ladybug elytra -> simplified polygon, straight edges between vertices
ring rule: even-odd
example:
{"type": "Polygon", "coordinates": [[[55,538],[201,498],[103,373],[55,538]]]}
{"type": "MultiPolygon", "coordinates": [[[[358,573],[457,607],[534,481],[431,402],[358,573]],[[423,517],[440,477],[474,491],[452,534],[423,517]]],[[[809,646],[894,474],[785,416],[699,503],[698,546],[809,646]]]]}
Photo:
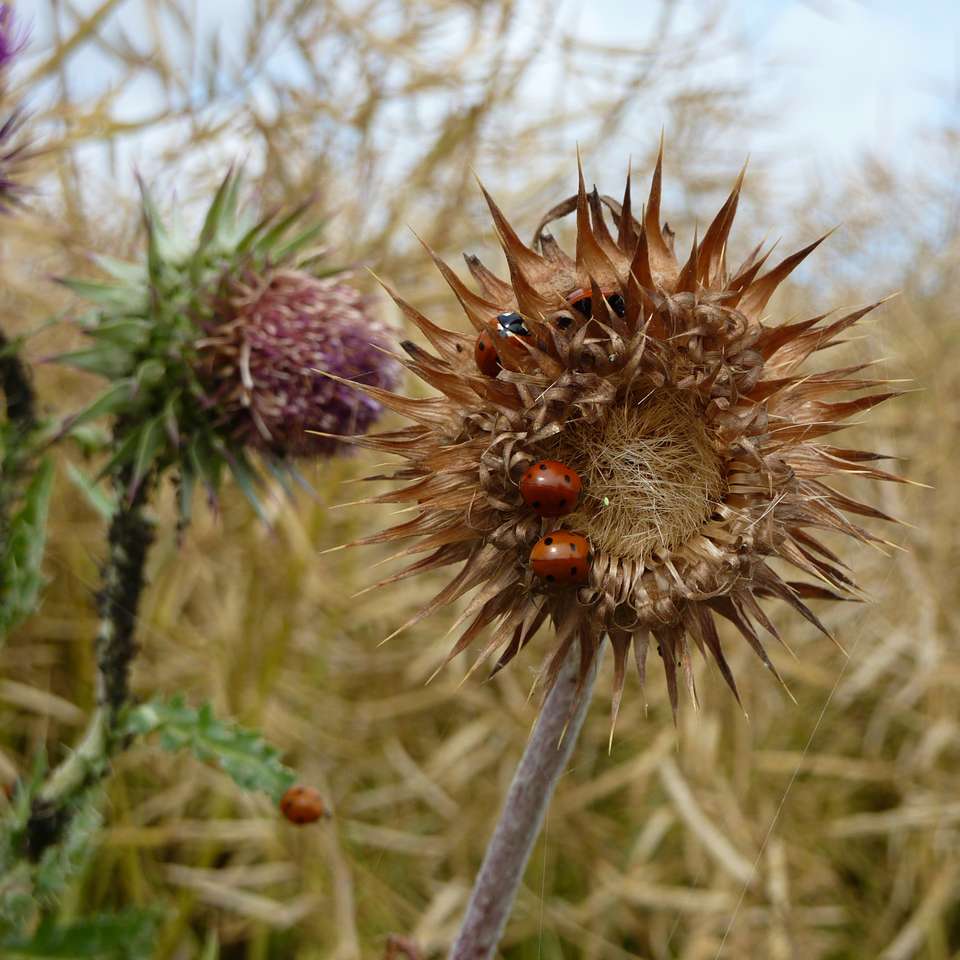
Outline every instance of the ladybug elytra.
{"type": "Polygon", "coordinates": [[[564,530],[558,530],[548,533],[535,544],[530,555],[531,565],[535,574],[551,583],[564,584],[577,584],[585,582],[588,576],[590,551],[588,541],[582,535],[564,530]]]}
{"type": "Polygon", "coordinates": [[[539,515],[545,517],[558,517],[572,512],[575,508],[582,488],[582,484],[578,474],[563,463],[553,460],[540,460],[532,464],[520,480],[519,489],[524,502],[539,515]]]}
{"type": "Polygon", "coordinates": [[[474,353],[476,365],[480,372],[489,377],[496,377],[502,365],[493,336],[490,331],[484,330],[477,337],[474,353]]]}
{"type": "MultiPolygon", "coordinates": [[[[592,316],[592,290],[581,288],[569,295],[567,299],[571,306],[588,319],[592,316]]],[[[603,296],[611,310],[620,318],[625,317],[626,307],[623,296],[615,291],[603,291],[603,296]]]]}
{"type": "Polygon", "coordinates": [[[304,785],[294,785],[285,792],[280,802],[280,810],[284,817],[290,822],[297,825],[303,825],[315,822],[323,817],[329,817],[330,813],[319,792],[315,788],[304,785]]]}

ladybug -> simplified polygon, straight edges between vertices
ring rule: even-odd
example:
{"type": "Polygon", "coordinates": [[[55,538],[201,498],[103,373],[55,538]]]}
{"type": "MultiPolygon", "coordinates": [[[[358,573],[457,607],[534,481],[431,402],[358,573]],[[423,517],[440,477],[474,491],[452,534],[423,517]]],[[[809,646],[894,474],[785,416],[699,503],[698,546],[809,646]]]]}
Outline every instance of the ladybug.
{"type": "Polygon", "coordinates": [[[530,559],[534,573],[551,583],[566,584],[577,584],[585,582],[588,576],[590,551],[588,541],[580,534],[562,530],[557,530],[549,533],[538,541],[531,550],[530,559]]]}
{"type": "Polygon", "coordinates": [[[484,330],[478,335],[475,345],[474,354],[476,365],[480,372],[489,377],[496,377],[502,367],[501,359],[497,350],[493,335],[490,331],[484,330]]]}
{"type": "MultiPolygon", "coordinates": [[[[571,306],[588,319],[592,316],[592,290],[581,288],[568,295],[567,300],[571,306]]],[[[624,299],[620,293],[613,291],[608,292],[604,291],[603,295],[610,309],[620,318],[624,318],[626,311],[626,307],[624,299]]]]}
{"type": "Polygon", "coordinates": [[[552,460],[540,460],[531,465],[520,480],[519,489],[524,502],[539,515],[545,517],[557,517],[570,513],[575,509],[582,487],[582,482],[575,471],[561,462],[552,460]]]}
{"type": "Polygon", "coordinates": [[[294,785],[285,792],[280,802],[280,810],[283,816],[290,822],[297,825],[303,825],[315,822],[323,817],[329,817],[330,813],[319,792],[313,787],[302,785],[294,785]]]}
{"type": "Polygon", "coordinates": [[[500,313],[496,319],[499,337],[518,336],[530,337],[530,332],[525,325],[522,316],[515,311],[500,313]]]}

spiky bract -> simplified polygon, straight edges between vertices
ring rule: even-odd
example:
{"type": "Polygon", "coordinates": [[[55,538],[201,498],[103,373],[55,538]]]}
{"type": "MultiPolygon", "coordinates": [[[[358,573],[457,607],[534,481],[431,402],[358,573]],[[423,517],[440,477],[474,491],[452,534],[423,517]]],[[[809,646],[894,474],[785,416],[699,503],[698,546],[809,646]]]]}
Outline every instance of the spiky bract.
{"type": "Polygon", "coordinates": [[[298,226],[310,204],[286,213],[278,211],[256,220],[240,210],[240,176],[232,172],[221,182],[196,240],[176,236],[161,221],[148,191],[142,189],[146,252],[143,262],[128,263],[101,256],[96,261],[113,278],[111,282],[63,281],[96,307],[80,321],[94,346],[60,357],[61,361],[100,374],[113,382],[102,395],[67,424],[71,429],[103,414],[115,417],[106,473],[115,476],[132,496],[144,479],[174,467],[180,476],[182,520],[186,520],[197,480],[214,494],[226,468],[255,504],[256,473],[249,454],[259,452],[274,467],[289,467],[290,459],[309,453],[332,453],[333,445],[311,444],[306,426],[333,432],[364,431],[380,410],[378,402],[357,396],[348,405],[332,381],[325,388],[310,368],[331,369],[346,378],[365,377],[368,382],[390,387],[395,364],[373,346],[386,340],[386,329],[371,318],[356,291],[318,271],[320,225],[298,226]]]}
{"type": "Polygon", "coordinates": [[[394,476],[408,485],[373,500],[413,505],[414,517],[361,543],[414,540],[401,554],[427,554],[384,583],[460,562],[458,574],[410,623],[473,591],[458,623],[467,625],[449,656],[454,657],[490,628],[478,661],[497,651],[496,671],[513,659],[549,617],[556,629],[555,650],[543,665],[539,682],[550,686],[571,646],[578,644],[584,677],[604,635],[610,637],[615,659],[614,718],[619,705],[628,653],[633,646],[642,683],[650,637],[662,658],[671,704],[676,711],[679,673],[695,699],[690,646],[711,654],[735,696],[737,691],[714,620],[717,615],[732,622],[770,670],[774,670],[758,633],[778,634],[759,601],[779,597],[826,633],[805,601],[854,597],[855,588],[838,558],[817,538],[821,532],[840,532],[864,543],[878,540],[850,517],[890,518],[830,487],[831,475],[898,479],[873,465],[879,455],[829,445],[824,440],[851,416],[889,397],[882,380],[857,376],[869,363],[820,374],[802,369],[812,354],[831,345],[876,305],[833,319],[821,316],[795,323],[775,323],[764,312],[777,286],[820,243],[820,239],[763,273],[768,254],[757,247],[737,269],[728,269],[726,253],[743,176],[685,262],[677,262],[671,233],[660,222],[661,162],[659,158],[642,221],[632,215],[629,178],[622,204],[585,188],[547,213],[527,247],[487,195],[511,279],[499,280],[474,257],[465,258],[481,292],[473,292],[439,258],[433,257],[475,329],[482,332],[502,310],[520,311],[531,335],[512,339],[497,378],[483,376],[473,362],[473,338],[438,327],[395,294],[394,299],[436,352],[407,343],[407,366],[441,394],[418,401],[369,389],[366,393],[413,420],[412,427],[355,441],[408,461],[394,476]],[[556,521],[541,521],[524,505],[516,481],[535,458],[565,459],[580,472],[585,486],[577,512],[563,519],[562,526],[588,535],[593,549],[589,583],[579,589],[549,585],[531,575],[530,548],[556,521]],[[568,256],[545,228],[553,219],[576,212],[576,251],[568,256]],[[786,581],[769,561],[782,560],[812,577],[815,583],[786,581]],[[591,297],[588,317],[570,307],[586,291],[591,297]],[[860,390],[866,393],[843,401],[831,397],[860,390]]]}

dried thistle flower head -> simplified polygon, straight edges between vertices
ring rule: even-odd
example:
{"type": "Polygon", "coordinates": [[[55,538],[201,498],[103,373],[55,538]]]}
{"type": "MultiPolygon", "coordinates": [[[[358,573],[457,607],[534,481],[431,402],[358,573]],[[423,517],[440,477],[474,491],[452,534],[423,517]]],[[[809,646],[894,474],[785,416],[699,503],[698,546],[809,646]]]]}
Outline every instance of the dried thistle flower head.
{"type": "Polygon", "coordinates": [[[467,626],[448,657],[461,653],[489,627],[480,657],[498,652],[494,673],[512,660],[548,618],[556,627],[555,649],[542,668],[538,681],[549,688],[570,648],[578,646],[584,677],[605,635],[615,657],[614,720],[619,704],[631,645],[642,684],[651,636],[663,663],[671,705],[676,711],[680,674],[695,702],[691,644],[710,654],[739,700],[714,619],[728,619],[773,672],[759,633],[778,634],[760,601],[778,597],[826,633],[807,600],[849,598],[856,590],[841,561],[817,537],[835,531],[867,544],[879,539],[856,523],[858,516],[891,519],[831,487],[831,476],[898,479],[874,465],[880,455],[833,446],[827,439],[850,417],[891,396],[883,380],[859,375],[870,363],[817,374],[804,369],[811,355],[833,343],[877,304],[840,317],[779,324],[764,314],[772,293],[823,237],[764,272],[768,255],[757,248],[734,270],[725,255],[744,174],[704,234],[681,263],[660,217],[662,150],[641,221],[632,212],[629,177],[622,203],[584,188],[546,214],[528,247],[486,196],[509,269],[509,282],[495,276],[474,257],[465,258],[480,292],[469,289],[445,263],[433,257],[476,331],[472,337],[442,329],[392,293],[404,314],[426,337],[435,353],[406,342],[406,365],[440,393],[434,399],[414,400],[367,388],[365,393],[413,420],[411,427],[354,441],[407,461],[394,477],[408,484],[372,501],[412,504],[413,518],[359,543],[413,540],[399,555],[426,554],[383,583],[457,563],[462,569],[407,625],[474,590],[458,623],[467,626]],[[552,220],[576,212],[576,251],[570,256],[545,229],[552,220]],[[769,561],[780,560],[811,577],[813,582],[786,581],[769,561]]]}
{"type": "Polygon", "coordinates": [[[257,476],[249,454],[260,453],[274,467],[289,468],[291,458],[336,452],[335,441],[314,442],[305,432],[307,426],[333,434],[366,430],[381,410],[380,404],[330,380],[318,383],[316,368],[380,387],[393,387],[399,367],[383,352],[388,330],[371,317],[360,294],[335,277],[336,271],[318,272],[320,226],[298,226],[310,204],[289,212],[276,211],[257,221],[240,210],[240,176],[232,171],[223,181],[211,203],[197,239],[176,235],[161,222],[148,191],[142,190],[147,253],[141,263],[128,263],[100,256],[96,261],[113,279],[107,282],[64,280],[68,287],[94,304],[94,310],[79,321],[93,342],[90,348],[59,357],[60,361],[100,374],[112,383],[94,402],[67,423],[70,430],[104,414],[115,417],[106,470],[132,495],[146,479],[174,467],[182,481],[181,521],[185,523],[197,480],[214,495],[224,472],[229,471],[255,505],[257,476]]]}

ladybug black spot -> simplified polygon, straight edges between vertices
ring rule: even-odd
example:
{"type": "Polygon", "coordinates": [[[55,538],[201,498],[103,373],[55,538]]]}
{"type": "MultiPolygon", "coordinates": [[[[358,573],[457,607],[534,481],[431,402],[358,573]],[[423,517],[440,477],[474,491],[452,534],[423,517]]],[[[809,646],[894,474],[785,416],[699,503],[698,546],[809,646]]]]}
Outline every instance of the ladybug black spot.
{"type": "Polygon", "coordinates": [[[546,464],[542,462],[539,466],[540,471],[545,471],[548,469],[546,464]]]}
{"type": "Polygon", "coordinates": [[[552,574],[546,576],[546,580],[550,582],[554,582],[555,578],[552,574]]]}
{"type": "Polygon", "coordinates": [[[573,321],[572,317],[565,315],[561,315],[556,319],[557,326],[561,329],[566,329],[571,325],[573,321]]]}
{"type": "Polygon", "coordinates": [[[546,545],[550,545],[554,542],[552,537],[549,537],[545,538],[544,542],[546,545]]]}
{"type": "Polygon", "coordinates": [[[478,348],[481,352],[486,350],[485,344],[481,342],[478,344],[478,348]]]}
{"type": "Polygon", "coordinates": [[[619,318],[624,318],[626,310],[624,299],[620,294],[615,293],[610,295],[606,298],[609,306],[619,318]]]}
{"type": "Polygon", "coordinates": [[[571,566],[570,571],[571,576],[576,576],[578,571],[576,566],[571,566]]]}
{"type": "Polygon", "coordinates": [[[570,549],[572,553],[575,553],[577,548],[575,544],[571,543],[570,545],[570,549]]]}
{"type": "Polygon", "coordinates": [[[592,311],[592,297],[586,297],[572,304],[573,308],[580,312],[585,317],[590,318],[592,311]]]}
{"type": "Polygon", "coordinates": [[[540,506],[540,502],[541,501],[537,500],[532,502],[532,506],[535,508],[539,508],[540,506]]]}
{"type": "Polygon", "coordinates": [[[564,476],[564,480],[567,484],[571,483],[571,478],[568,474],[564,476]]]}

